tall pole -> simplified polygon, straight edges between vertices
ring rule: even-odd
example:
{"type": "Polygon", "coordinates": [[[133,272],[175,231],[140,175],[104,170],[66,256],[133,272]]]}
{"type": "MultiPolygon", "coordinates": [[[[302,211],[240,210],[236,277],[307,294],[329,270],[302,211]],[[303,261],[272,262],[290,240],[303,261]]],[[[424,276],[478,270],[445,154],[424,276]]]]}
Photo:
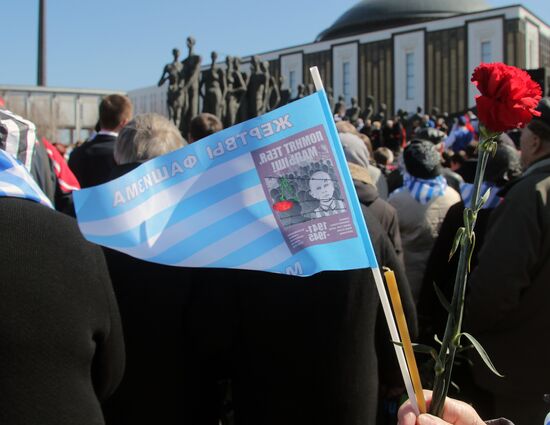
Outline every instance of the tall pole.
{"type": "Polygon", "coordinates": [[[39,0],[39,17],[38,40],[38,53],[37,76],[37,86],[46,86],[46,0],[39,0]]]}

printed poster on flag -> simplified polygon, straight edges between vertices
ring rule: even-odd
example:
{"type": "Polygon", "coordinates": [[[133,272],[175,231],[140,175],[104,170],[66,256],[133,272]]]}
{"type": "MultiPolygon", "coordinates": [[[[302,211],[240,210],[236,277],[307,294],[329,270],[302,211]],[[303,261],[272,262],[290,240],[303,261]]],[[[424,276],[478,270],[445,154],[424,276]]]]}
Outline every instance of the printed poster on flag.
{"type": "Polygon", "coordinates": [[[124,176],[102,185],[74,192],[75,207],[80,229],[88,240],[148,261],[181,267],[213,267],[257,270],[306,276],[322,271],[377,267],[376,260],[324,91],[320,91],[261,116],[221,131],[186,147],[146,162],[124,176]]]}

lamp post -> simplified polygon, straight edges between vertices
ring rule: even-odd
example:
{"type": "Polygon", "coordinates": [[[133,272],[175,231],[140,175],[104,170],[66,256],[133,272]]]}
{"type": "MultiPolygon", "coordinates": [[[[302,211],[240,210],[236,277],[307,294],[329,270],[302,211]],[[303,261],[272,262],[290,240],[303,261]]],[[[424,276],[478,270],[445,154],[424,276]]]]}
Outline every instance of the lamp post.
{"type": "Polygon", "coordinates": [[[46,15],[46,0],[39,0],[39,14],[38,37],[38,53],[37,76],[37,86],[46,86],[46,15]]]}

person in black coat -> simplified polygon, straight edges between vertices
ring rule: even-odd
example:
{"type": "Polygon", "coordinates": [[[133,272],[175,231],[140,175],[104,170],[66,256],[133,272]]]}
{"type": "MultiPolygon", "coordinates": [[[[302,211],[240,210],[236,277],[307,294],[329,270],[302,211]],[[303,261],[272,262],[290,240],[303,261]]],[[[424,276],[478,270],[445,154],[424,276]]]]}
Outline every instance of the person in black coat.
{"type": "MultiPolygon", "coordinates": [[[[371,271],[367,269],[318,273],[308,278],[241,270],[176,268],[145,262],[111,250],[105,251],[121,312],[127,347],[127,372],[119,389],[105,408],[107,424],[219,424],[220,418],[233,417],[235,424],[252,425],[289,424],[375,424],[379,394],[379,376],[387,386],[398,387],[401,379],[394,353],[371,271]],[[231,397],[224,397],[223,390],[230,388],[231,397]]],[[[362,207],[379,264],[395,269],[412,334],[416,333],[415,309],[403,268],[386,233],[369,210],[362,207]]],[[[160,147],[158,143],[146,143],[153,135],[146,136],[140,123],[130,123],[121,133],[115,149],[115,157],[119,165],[112,177],[123,174],[146,158],[135,155],[147,149],[135,149],[135,143],[160,147]]],[[[147,158],[156,156],[149,151],[147,158]]]]}
{"type": "MultiPolygon", "coordinates": [[[[106,424],[167,424],[184,423],[183,394],[187,384],[185,354],[187,343],[184,333],[184,319],[189,307],[194,270],[167,266],[144,261],[104,247],[105,255],[121,314],[127,353],[125,374],[121,384],[113,396],[104,406],[106,424]]],[[[118,165],[113,168],[107,180],[112,180],[125,174],[147,160],[182,147],[186,143],[176,126],[165,118],[156,114],[143,114],[137,116],[122,129],[114,149],[114,157],[118,165]]]]}
{"type": "MultiPolygon", "coordinates": [[[[204,269],[198,271],[191,292],[191,302],[185,317],[186,332],[187,390],[181,406],[188,411],[187,423],[217,424],[216,409],[209,401],[218,396],[219,381],[229,381],[232,394],[232,415],[236,425],[310,424],[376,424],[381,381],[385,391],[403,386],[390,335],[382,311],[372,272],[368,269],[322,272],[309,277],[301,277],[242,270],[204,269]]],[[[395,270],[411,333],[417,333],[415,308],[403,267],[395,254],[393,246],[376,218],[366,207],[361,206],[380,266],[387,266],[395,270]]]]}
{"type": "Polygon", "coordinates": [[[93,138],[73,150],[69,159],[68,165],[75,175],[80,184],[81,188],[85,188],[107,182],[112,170],[116,166],[113,155],[115,142],[119,132],[130,120],[132,116],[132,105],[129,99],[125,96],[114,94],[104,98],[100,104],[99,109],[99,120],[100,130],[93,138]]]}
{"type": "Polygon", "coordinates": [[[104,258],[100,249],[84,240],[74,219],[27,199],[0,197],[0,232],[2,239],[0,246],[0,358],[0,423],[4,425],[104,425],[100,404],[115,390],[122,377],[124,366],[124,347],[119,314],[104,258]]]}

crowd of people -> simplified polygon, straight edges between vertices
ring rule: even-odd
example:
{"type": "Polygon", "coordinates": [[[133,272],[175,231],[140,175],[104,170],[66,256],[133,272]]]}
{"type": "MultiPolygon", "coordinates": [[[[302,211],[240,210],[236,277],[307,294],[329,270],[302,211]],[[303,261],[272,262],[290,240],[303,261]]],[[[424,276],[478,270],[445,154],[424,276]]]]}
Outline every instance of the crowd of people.
{"type": "MultiPolygon", "coordinates": [[[[75,220],[70,191],[109,182],[148,161],[224,129],[217,115],[203,112],[192,118],[184,136],[173,122],[157,114],[134,115],[130,99],[112,94],[100,103],[97,133],[71,152],[67,164],[48,142],[36,136],[32,123],[3,109],[0,130],[0,229],[4,242],[0,247],[0,303],[2,310],[0,365],[0,424],[171,424],[391,424],[397,422],[399,402],[405,392],[371,272],[367,269],[320,273],[307,278],[237,270],[170,267],[140,260],[84,241],[75,220]],[[7,155],[14,155],[22,164],[16,165],[7,155]]],[[[482,418],[506,417],[518,424],[541,423],[550,407],[542,399],[550,390],[550,373],[544,362],[550,343],[550,320],[544,306],[550,295],[550,98],[544,98],[537,109],[542,113],[520,132],[501,136],[496,154],[490,159],[482,189],[490,193],[478,217],[477,236],[466,303],[465,329],[481,341],[503,378],[493,377],[476,355],[456,367],[455,379],[463,390],[451,394],[472,404],[482,418]]],[[[410,117],[401,111],[391,120],[382,111],[363,121],[354,102],[347,110],[341,98],[334,111],[336,126],[378,262],[395,271],[413,340],[431,345],[443,335],[447,314],[433,285],[450,300],[458,261],[448,258],[464,207],[471,203],[480,128],[472,110],[451,119],[447,114],[423,114],[420,108],[410,117]]],[[[424,385],[429,388],[434,364],[419,355],[424,385]]],[[[329,206],[319,204],[314,213],[327,215],[327,208],[341,203],[333,186],[329,206]]],[[[400,424],[414,424],[409,405],[399,412],[400,424]]],[[[455,416],[436,422],[421,415],[418,423],[464,423],[455,416]]],[[[473,410],[460,409],[472,423],[482,423],[473,410]]]]}

